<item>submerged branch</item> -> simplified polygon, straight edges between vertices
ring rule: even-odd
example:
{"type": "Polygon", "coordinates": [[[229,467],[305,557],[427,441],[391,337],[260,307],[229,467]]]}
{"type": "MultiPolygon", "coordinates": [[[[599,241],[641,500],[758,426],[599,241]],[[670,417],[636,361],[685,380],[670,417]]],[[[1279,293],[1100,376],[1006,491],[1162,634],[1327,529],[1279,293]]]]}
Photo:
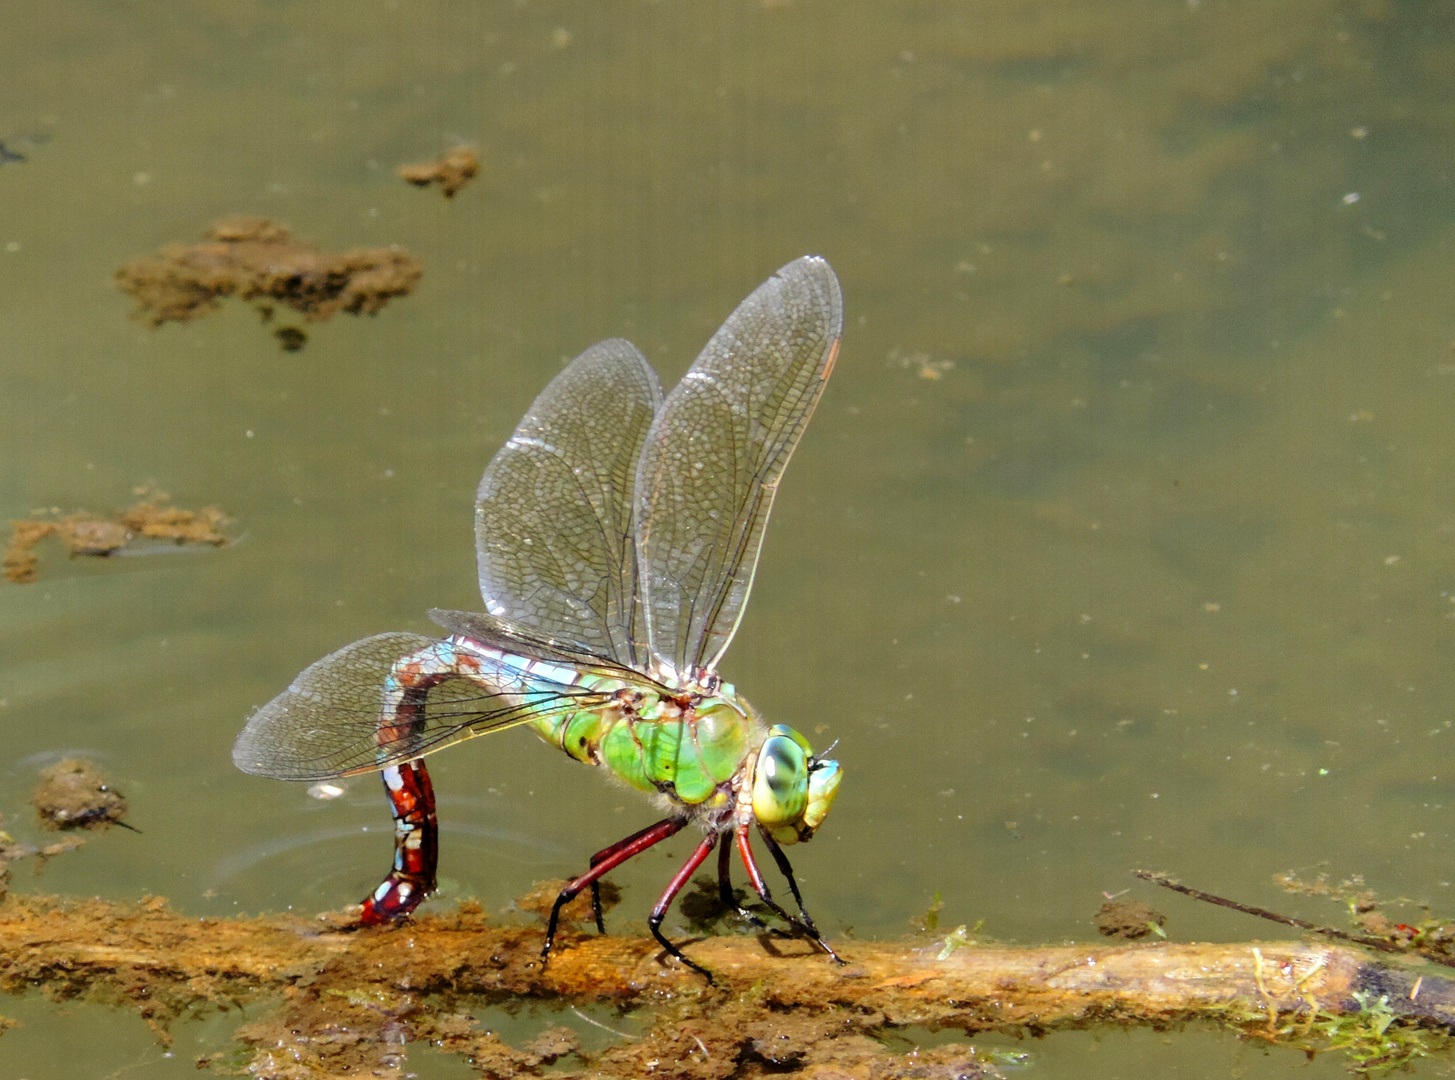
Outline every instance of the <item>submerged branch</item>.
{"type": "MultiPolygon", "coordinates": [[[[1261,907],[1240,902],[1185,885],[1168,875],[1154,871],[1134,870],[1132,875],[1197,900],[1226,908],[1284,925],[1389,953],[1410,954],[1413,950],[1406,945],[1400,945],[1383,938],[1346,932],[1334,927],[1278,913],[1261,907]]],[[[1423,958],[1446,967],[1455,967],[1455,958],[1424,951],[1418,954],[1423,958]]]]}
{"type": "MultiPolygon", "coordinates": [[[[323,923],[278,917],[217,919],[180,916],[156,898],[135,906],[17,896],[0,906],[0,988],[13,993],[39,987],[59,999],[85,996],[135,1007],[164,1036],[169,1021],[198,1010],[276,996],[280,1015],[239,1029],[247,1054],[229,1062],[262,1077],[327,1076],[364,1068],[401,1076],[405,1043],[422,1039],[465,1056],[485,1075],[529,1076],[575,1049],[566,1040],[552,1049],[513,1050],[454,1010],[461,999],[657,1007],[663,1016],[648,1035],[592,1057],[592,1075],[640,1075],[649,1058],[656,1076],[751,1076],[755,1068],[780,1073],[849,1057],[892,1077],[894,1057],[875,1039],[888,1029],[910,1025],[1037,1034],[1093,1024],[1154,1025],[1210,1019],[1274,1041],[1299,1042],[1319,1025],[1368,1013],[1371,1000],[1404,1021],[1455,1032],[1455,979],[1382,965],[1357,949],[1323,942],[1242,944],[1139,944],[1021,948],[845,942],[841,968],[801,943],[738,937],[707,937],[688,946],[689,955],[716,973],[718,989],[664,957],[651,939],[565,935],[548,968],[540,964],[541,930],[489,921],[473,903],[391,929],[340,931],[323,923]]],[[[970,1047],[937,1050],[961,1055],[952,1068],[981,1070],[970,1047]]]]}

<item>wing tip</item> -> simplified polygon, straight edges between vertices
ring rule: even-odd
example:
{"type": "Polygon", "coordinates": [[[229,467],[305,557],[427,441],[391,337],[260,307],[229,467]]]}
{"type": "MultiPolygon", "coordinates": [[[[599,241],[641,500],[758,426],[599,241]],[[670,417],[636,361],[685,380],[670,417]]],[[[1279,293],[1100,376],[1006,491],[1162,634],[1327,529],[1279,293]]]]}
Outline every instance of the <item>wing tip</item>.
{"type": "Polygon", "coordinates": [[[825,310],[825,321],[830,331],[829,338],[836,339],[841,336],[843,321],[843,299],[841,286],[835,271],[824,256],[813,254],[806,254],[784,265],[772,276],[787,285],[801,282],[817,294],[825,310]]]}

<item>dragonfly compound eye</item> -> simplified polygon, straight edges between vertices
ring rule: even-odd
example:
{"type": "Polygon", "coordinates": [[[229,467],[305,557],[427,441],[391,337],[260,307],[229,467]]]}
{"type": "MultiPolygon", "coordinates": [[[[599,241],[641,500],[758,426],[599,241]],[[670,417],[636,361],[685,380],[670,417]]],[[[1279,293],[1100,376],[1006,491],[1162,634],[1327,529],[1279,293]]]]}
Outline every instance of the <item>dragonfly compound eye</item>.
{"type": "Polygon", "coordinates": [[[813,763],[808,780],[807,806],[804,815],[804,827],[810,834],[819,827],[831,807],[842,778],[842,771],[838,762],[827,759],[820,759],[813,763]]]}
{"type": "Polygon", "coordinates": [[[809,800],[809,776],[805,751],[797,741],[785,735],[772,735],[764,743],[759,753],[753,781],[753,809],[758,822],[770,830],[797,825],[803,816],[809,800]]]}

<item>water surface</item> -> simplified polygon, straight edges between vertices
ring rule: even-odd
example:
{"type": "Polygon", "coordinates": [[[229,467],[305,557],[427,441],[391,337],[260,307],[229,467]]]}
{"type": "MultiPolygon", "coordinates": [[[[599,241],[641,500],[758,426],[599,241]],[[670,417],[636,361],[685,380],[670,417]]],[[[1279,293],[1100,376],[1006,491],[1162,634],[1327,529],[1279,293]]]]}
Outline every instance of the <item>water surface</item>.
{"type": "MultiPolygon", "coordinates": [[[[113,831],[15,887],[123,899],[157,893],[195,914],[333,907],[359,899],[388,865],[388,818],[370,777],[332,803],[233,770],[228,749],[245,716],[315,658],[370,632],[429,629],[427,607],[477,607],[470,510],[480,470],[561,363],[602,337],[631,337],[673,383],[732,306],[776,267],[805,251],[827,255],[843,281],[849,322],[835,378],[784,482],[748,615],[722,670],[766,715],[838,744],[847,779],[832,818],[796,860],[816,918],[835,938],[901,936],[939,891],[943,921],[1012,942],[1093,940],[1092,914],[1139,866],[1315,919],[1341,913],[1276,892],[1274,872],[1362,873],[1378,891],[1451,909],[1455,597],[1455,283],[1450,182],[1455,56],[1447,5],[1314,0],[919,3],[279,3],[81,4],[17,3],[6,14],[0,133],[26,134],[24,161],[0,163],[0,516],[46,507],[115,509],[150,482],[184,505],[222,504],[247,541],[196,557],[137,559],[96,573],[50,557],[36,586],[0,588],[0,813],[17,837],[37,833],[27,797],[39,766],[82,750],[116,777],[142,835],[113,831]],[[265,214],[328,250],[399,243],[425,261],[421,289],[372,319],[334,318],[290,355],[240,306],[155,332],[129,319],[114,269],[231,213],[265,214]],[[449,202],[392,174],[461,140],[480,148],[483,176],[449,202]]],[[[442,803],[446,892],[499,906],[650,820],[647,805],[518,732],[464,745],[431,760],[442,803]]],[[[227,1041],[228,1023],[189,1026],[168,1059],[134,1017],[25,999],[0,1002],[28,1026],[0,1040],[6,1075],[172,1077],[227,1041]]],[[[1214,1034],[1134,1035],[1037,1043],[1037,1075],[1277,1076],[1304,1063],[1214,1034]]],[[[1140,888],[1179,938],[1277,936],[1272,929],[1140,888]]],[[[682,845],[616,875],[627,891],[615,924],[637,930],[682,845]]],[[[421,1056],[421,1075],[457,1075],[421,1056]]]]}

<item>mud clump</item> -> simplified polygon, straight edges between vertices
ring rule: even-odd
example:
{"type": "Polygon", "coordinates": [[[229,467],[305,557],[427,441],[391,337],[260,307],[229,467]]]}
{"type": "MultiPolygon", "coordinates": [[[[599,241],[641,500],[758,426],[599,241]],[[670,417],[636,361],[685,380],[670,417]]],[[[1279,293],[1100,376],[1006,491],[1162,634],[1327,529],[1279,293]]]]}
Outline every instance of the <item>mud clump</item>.
{"type": "Polygon", "coordinates": [[[1141,939],[1155,932],[1154,927],[1159,929],[1165,925],[1167,917],[1141,901],[1105,902],[1098,912],[1095,921],[1098,932],[1105,936],[1128,941],[1141,939]]]}
{"type": "Polygon", "coordinates": [[[307,341],[307,333],[300,328],[291,326],[286,326],[275,329],[274,334],[283,350],[287,352],[296,352],[302,349],[307,341]]]}
{"type": "Polygon", "coordinates": [[[55,519],[39,518],[12,521],[11,539],[3,558],[4,580],[19,584],[33,583],[37,579],[38,556],[36,549],[43,540],[52,537],[60,539],[71,556],[105,557],[121,552],[139,540],[169,540],[178,545],[204,544],[216,547],[226,545],[229,539],[220,530],[230,519],[219,507],[210,506],[194,511],[170,505],[167,495],[144,487],[134,491],[143,498],[131,507],[113,516],[105,517],[83,511],[55,519]]]}
{"type": "Polygon", "coordinates": [[[451,198],[478,174],[480,166],[478,156],[472,148],[458,145],[437,161],[402,166],[396,170],[396,175],[413,185],[423,187],[438,185],[446,198],[451,198]]]}
{"type": "Polygon", "coordinates": [[[102,829],[121,822],[127,807],[126,800],[110,783],[105,775],[84,759],[66,759],[42,771],[41,780],[32,798],[43,825],[52,829],[102,829]]]}
{"type": "MultiPolygon", "coordinates": [[[[389,300],[412,293],[422,274],[422,263],[409,253],[395,248],[354,249],[340,254],[324,253],[294,239],[287,227],[263,218],[236,216],[217,221],[210,227],[203,242],[193,245],[169,244],[156,255],[135,260],[116,272],[117,286],[137,300],[133,316],[155,327],[170,321],[187,321],[214,311],[222,298],[235,297],[256,307],[266,322],[277,306],[292,308],[310,321],[323,321],[341,311],[356,315],[375,315],[389,300]]],[[[279,337],[286,348],[292,340],[300,348],[304,337],[279,337]]]]}
{"type": "MultiPolygon", "coordinates": [[[[507,911],[533,915],[543,922],[548,920],[557,898],[564,887],[569,883],[569,879],[557,879],[538,883],[527,893],[513,901],[507,911]]],[[[560,914],[561,925],[566,926],[593,924],[595,918],[590,889],[585,889],[563,907],[560,914]]],[[[621,901],[621,888],[609,881],[600,881],[601,910],[603,914],[610,911],[621,901]]]]}

